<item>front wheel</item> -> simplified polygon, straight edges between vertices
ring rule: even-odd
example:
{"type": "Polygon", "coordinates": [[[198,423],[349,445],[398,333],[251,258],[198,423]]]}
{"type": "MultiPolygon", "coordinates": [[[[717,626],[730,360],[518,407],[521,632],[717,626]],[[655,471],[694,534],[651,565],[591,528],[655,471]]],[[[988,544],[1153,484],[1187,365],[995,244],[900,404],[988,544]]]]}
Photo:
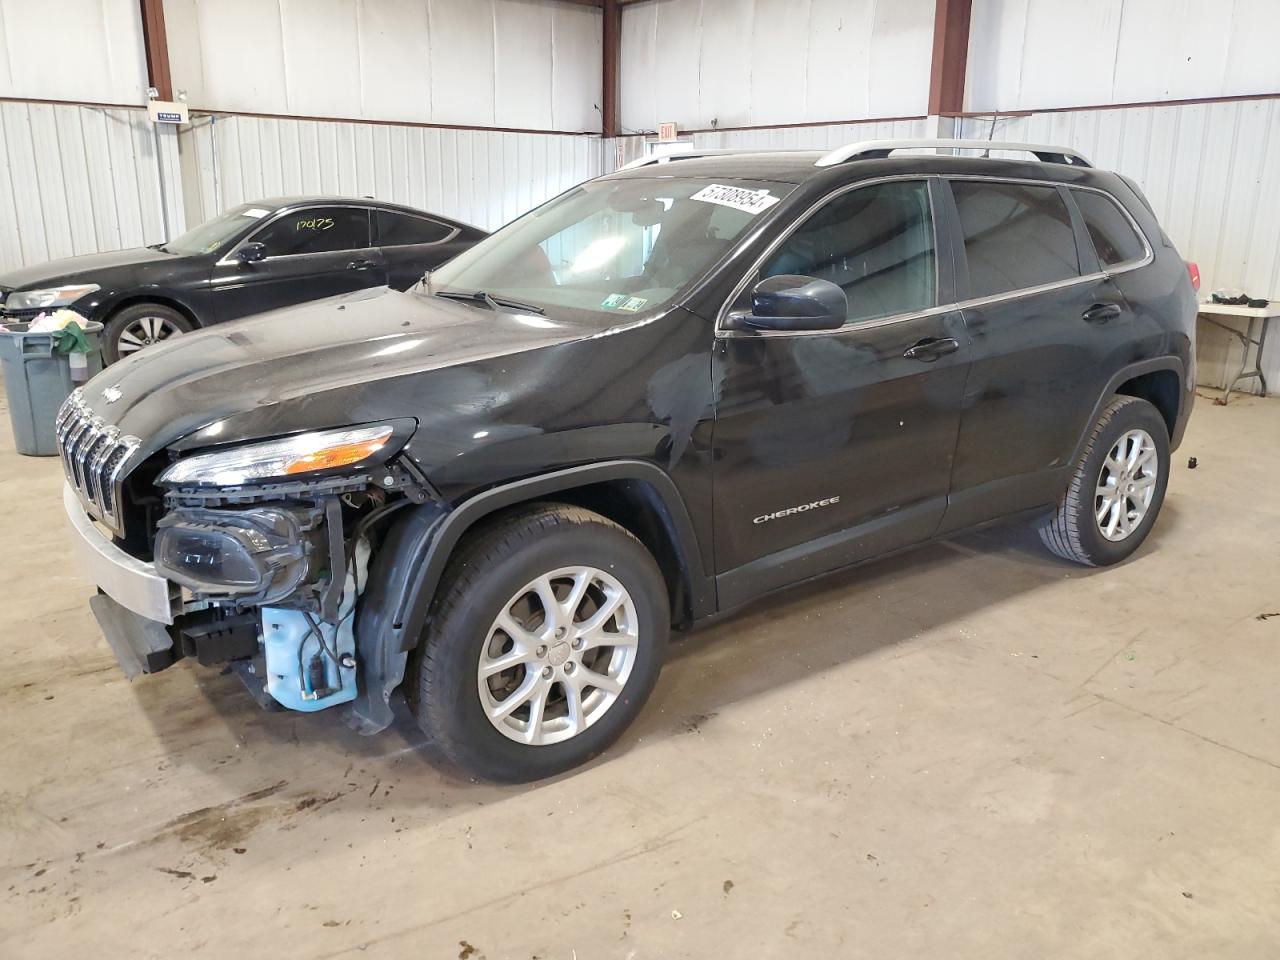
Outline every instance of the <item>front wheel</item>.
{"type": "Polygon", "coordinates": [[[1118,395],[1108,404],[1096,422],[1069,485],[1055,511],[1040,530],[1041,539],[1051,551],[1065,559],[1094,567],[1117,563],[1132,554],[1149,534],[1162,505],[1168,480],[1170,464],[1169,440],[1166,424],[1154,406],[1143,399],[1118,395]]]}
{"type": "Polygon", "coordinates": [[[417,682],[409,693],[418,720],[437,750],[463,769],[493,781],[522,782],[553,775],[588,761],[617,739],[640,711],[660,672],[670,625],[669,602],[665,583],[652,556],[630,532],[596,513],[572,506],[547,504],[506,516],[464,543],[449,565],[419,655],[417,682]]]}

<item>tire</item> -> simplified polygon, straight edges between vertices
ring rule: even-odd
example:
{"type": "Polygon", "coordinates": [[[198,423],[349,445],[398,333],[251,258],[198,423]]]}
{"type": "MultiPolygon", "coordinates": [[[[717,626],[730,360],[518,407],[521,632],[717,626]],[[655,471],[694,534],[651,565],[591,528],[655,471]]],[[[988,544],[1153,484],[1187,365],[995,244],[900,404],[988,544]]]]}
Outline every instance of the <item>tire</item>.
{"type": "Polygon", "coordinates": [[[160,342],[193,330],[195,326],[189,318],[171,307],[156,303],[137,303],[118,311],[107,321],[102,343],[102,350],[105,362],[111,364],[153,343],[160,342]]]}
{"type": "Polygon", "coordinates": [[[1069,485],[1052,515],[1040,529],[1040,537],[1051,552],[1065,559],[1089,566],[1106,566],[1126,559],[1142,544],[1154,524],[1164,498],[1169,475],[1170,455],[1167,427],[1161,414],[1148,401],[1128,396],[1117,396],[1107,405],[1093,427],[1069,485]],[[1119,460],[1114,456],[1123,440],[1124,444],[1119,460]]]}
{"type": "Polygon", "coordinates": [[[452,557],[417,654],[417,678],[409,684],[410,706],[435,751],[464,771],[495,782],[527,782],[557,774],[588,761],[613,743],[638,715],[660,673],[671,623],[667,587],[653,557],[630,532],[596,513],[568,505],[544,504],[507,514],[467,537],[452,557]],[[584,640],[577,637],[609,599],[626,596],[584,640]],[[550,616],[534,584],[546,580],[562,613],[550,616]],[[565,615],[580,580],[585,585],[570,618],[565,615]],[[513,665],[482,680],[482,666],[494,670],[508,662],[513,665]],[[589,678],[597,678],[614,689],[592,686],[589,678]],[[508,699],[523,696],[510,711],[508,699]]]}

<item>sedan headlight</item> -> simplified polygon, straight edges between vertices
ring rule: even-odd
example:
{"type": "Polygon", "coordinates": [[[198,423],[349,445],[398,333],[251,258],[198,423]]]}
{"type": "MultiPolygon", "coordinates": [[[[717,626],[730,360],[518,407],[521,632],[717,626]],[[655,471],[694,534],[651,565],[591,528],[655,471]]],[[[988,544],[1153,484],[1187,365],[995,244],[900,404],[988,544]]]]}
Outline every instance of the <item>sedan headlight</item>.
{"type": "Polygon", "coordinates": [[[99,290],[100,286],[96,284],[78,284],[32,290],[10,292],[5,302],[6,309],[10,311],[64,307],[89,294],[99,290]]]}
{"type": "Polygon", "coordinates": [[[302,474],[359,464],[384,451],[395,431],[391,423],[361,427],[305,433],[273,441],[252,444],[223,451],[196,455],[179,460],[160,475],[159,483],[177,486],[238,486],[267,480],[284,479],[302,474]]]}

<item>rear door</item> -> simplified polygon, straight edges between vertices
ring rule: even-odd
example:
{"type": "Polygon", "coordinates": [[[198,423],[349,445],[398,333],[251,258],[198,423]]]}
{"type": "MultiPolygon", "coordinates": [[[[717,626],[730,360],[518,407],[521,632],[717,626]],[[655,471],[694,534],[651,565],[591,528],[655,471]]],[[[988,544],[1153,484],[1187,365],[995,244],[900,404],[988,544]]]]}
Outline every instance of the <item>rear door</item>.
{"type": "Polygon", "coordinates": [[[388,285],[399,290],[404,290],[416,283],[425,272],[444,263],[470,244],[458,242],[460,230],[457,226],[428,217],[403,212],[374,208],[374,244],[379,247],[386,267],[388,285]]]}
{"type": "Polygon", "coordinates": [[[751,288],[762,278],[782,274],[806,275],[837,283],[849,298],[848,322],[838,330],[811,332],[722,331],[717,338],[713,372],[718,394],[714,435],[714,526],[721,603],[729,607],[763,591],[928,538],[943,517],[969,351],[960,314],[952,307],[951,252],[937,240],[929,180],[907,179],[861,185],[841,191],[801,222],[744,281],[730,309],[749,308],[751,288]]]}
{"type": "Polygon", "coordinates": [[[1066,188],[1051,183],[951,177],[950,183],[964,255],[957,264],[957,280],[972,351],[944,532],[1055,501],[1059,495],[1077,445],[1115,362],[1109,359],[1134,317],[1117,286],[1102,272],[1066,188]]]}
{"type": "Polygon", "coordinates": [[[215,315],[219,322],[387,283],[380,251],[371,246],[370,210],[367,206],[334,204],[296,209],[278,215],[240,243],[263,243],[266,259],[252,263],[240,262],[233,252],[215,264],[211,280],[215,315]]]}

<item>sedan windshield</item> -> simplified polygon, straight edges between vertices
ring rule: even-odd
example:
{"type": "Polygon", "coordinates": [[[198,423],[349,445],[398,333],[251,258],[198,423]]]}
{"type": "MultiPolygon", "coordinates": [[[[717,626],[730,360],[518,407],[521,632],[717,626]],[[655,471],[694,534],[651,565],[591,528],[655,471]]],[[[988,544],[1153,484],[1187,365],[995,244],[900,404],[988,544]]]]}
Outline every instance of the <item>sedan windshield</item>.
{"type": "Polygon", "coordinates": [[[161,249],[171,253],[186,255],[195,255],[212,253],[238,236],[256,222],[270,213],[269,209],[251,204],[243,204],[227,211],[220,215],[197,226],[178,237],[161,245],[161,249]]]}
{"type": "Polygon", "coordinates": [[[518,302],[551,314],[578,311],[629,316],[663,307],[707,272],[730,248],[751,223],[795,188],[793,184],[736,180],[718,183],[703,179],[659,178],[592,181],[579,186],[515,221],[429,275],[428,292],[478,303],[518,302]]]}

